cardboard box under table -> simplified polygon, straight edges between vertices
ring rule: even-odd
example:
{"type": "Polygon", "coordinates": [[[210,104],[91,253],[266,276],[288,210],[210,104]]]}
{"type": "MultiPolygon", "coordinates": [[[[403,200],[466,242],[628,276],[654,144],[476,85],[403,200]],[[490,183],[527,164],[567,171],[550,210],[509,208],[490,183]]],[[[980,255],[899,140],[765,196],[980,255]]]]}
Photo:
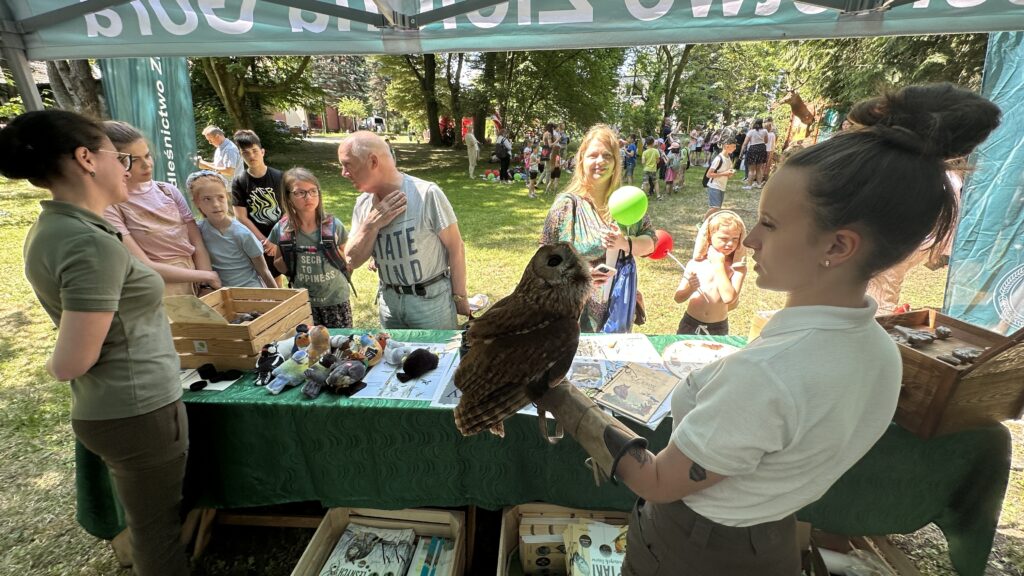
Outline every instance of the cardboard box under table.
{"type": "Polygon", "coordinates": [[[898,326],[932,332],[939,326],[948,327],[952,333],[951,337],[916,347],[900,344],[899,349],[903,363],[902,387],[894,421],[918,436],[927,438],[1019,417],[1024,405],[1024,330],[1006,336],[968,324],[930,309],[924,309],[903,314],[877,317],[878,322],[889,331],[898,326]],[[976,361],[955,366],[938,359],[939,355],[950,355],[955,348],[980,348],[985,351],[976,361]]]}
{"type": "Polygon", "coordinates": [[[462,576],[465,569],[465,553],[466,531],[463,513],[448,510],[410,509],[391,511],[341,507],[329,509],[290,576],[318,576],[329,556],[350,522],[377,528],[402,529],[412,528],[417,536],[439,536],[453,539],[455,543],[455,565],[452,576],[462,576]]]}
{"type": "Polygon", "coordinates": [[[164,298],[165,309],[171,322],[171,331],[183,368],[195,368],[211,362],[220,370],[252,370],[263,345],[283,338],[294,333],[295,326],[301,323],[312,324],[312,313],[306,290],[263,288],[223,288],[200,298],[189,296],[171,296],[164,298]],[[258,312],[259,316],[253,320],[236,324],[229,323],[237,314],[258,312]]]}

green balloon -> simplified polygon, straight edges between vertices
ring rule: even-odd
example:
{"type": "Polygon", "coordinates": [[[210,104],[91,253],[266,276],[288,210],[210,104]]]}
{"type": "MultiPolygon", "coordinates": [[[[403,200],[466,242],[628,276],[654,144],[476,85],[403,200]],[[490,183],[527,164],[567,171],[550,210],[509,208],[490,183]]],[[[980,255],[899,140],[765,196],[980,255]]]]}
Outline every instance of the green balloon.
{"type": "Polygon", "coordinates": [[[608,203],[610,214],[617,223],[628,226],[634,224],[642,219],[648,208],[648,200],[646,195],[640,188],[633,186],[623,186],[613,192],[610,197],[608,203]]]}

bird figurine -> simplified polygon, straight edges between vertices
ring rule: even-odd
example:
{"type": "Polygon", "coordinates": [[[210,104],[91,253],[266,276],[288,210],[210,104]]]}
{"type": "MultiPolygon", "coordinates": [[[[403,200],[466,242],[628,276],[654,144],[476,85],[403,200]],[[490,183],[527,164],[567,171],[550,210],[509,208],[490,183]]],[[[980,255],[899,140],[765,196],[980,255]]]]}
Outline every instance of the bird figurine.
{"type": "Polygon", "coordinates": [[[354,360],[347,360],[335,364],[326,380],[326,387],[330,392],[340,394],[347,394],[350,389],[356,384],[360,382],[367,372],[367,367],[362,361],[354,360]]]}
{"type": "Polygon", "coordinates": [[[290,358],[286,360],[279,366],[272,371],[274,378],[267,385],[267,389],[271,394],[276,395],[286,388],[296,386],[302,383],[305,379],[304,372],[308,367],[308,354],[303,350],[298,350],[292,354],[290,358]]]}
{"type": "Polygon", "coordinates": [[[311,399],[315,399],[319,396],[325,385],[328,376],[337,359],[333,354],[327,353],[322,356],[318,362],[304,371],[306,381],[301,390],[304,395],[311,399]]]}
{"type": "Polygon", "coordinates": [[[497,436],[504,437],[504,420],[539,397],[563,379],[571,366],[579,341],[579,318],[592,287],[589,267],[568,243],[541,246],[531,259],[513,293],[494,304],[485,314],[471,321],[463,339],[466,346],[454,378],[454,384],[463,393],[454,412],[456,426],[463,435],[469,436],[488,429],[497,436]]]}
{"type": "Polygon", "coordinates": [[[308,331],[309,341],[307,351],[311,358],[319,358],[331,351],[331,337],[326,327],[321,325],[315,325],[308,331]]]}
{"type": "Polygon", "coordinates": [[[265,344],[262,348],[256,363],[256,369],[257,375],[254,384],[258,386],[264,386],[268,384],[272,378],[274,369],[280,365],[285,361],[278,353],[276,345],[272,344],[265,344]]]}

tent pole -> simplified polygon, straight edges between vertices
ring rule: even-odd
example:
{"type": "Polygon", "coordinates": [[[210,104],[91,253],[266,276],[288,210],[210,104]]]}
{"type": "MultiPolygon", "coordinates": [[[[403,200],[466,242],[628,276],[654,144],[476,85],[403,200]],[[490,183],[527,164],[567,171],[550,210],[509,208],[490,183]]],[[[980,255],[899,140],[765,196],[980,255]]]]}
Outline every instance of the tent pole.
{"type": "Polygon", "coordinates": [[[43,110],[43,103],[37,87],[33,78],[24,47],[21,34],[15,31],[17,26],[12,27],[13,22],[10,9],[5,0],[0,0],[0,18],[3,24],[0,34],[0,44],[2,44],[2,52],[10,70],[26,111],[32,111],[43,110]]]}

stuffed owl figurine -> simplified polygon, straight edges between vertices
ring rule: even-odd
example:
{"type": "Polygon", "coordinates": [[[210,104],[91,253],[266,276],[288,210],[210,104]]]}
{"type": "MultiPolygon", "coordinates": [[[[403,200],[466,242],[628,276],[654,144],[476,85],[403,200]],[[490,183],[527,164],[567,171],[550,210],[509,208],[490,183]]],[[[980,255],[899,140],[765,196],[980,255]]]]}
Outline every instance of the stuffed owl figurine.
{"type": "Polygon", "coordinates": [[[468,351],[462,358],[454,377],[454,384],[463,393],[454,413],[456,426],[463,435],[472,435],[486,429],[499,436],[504,436],[503,420],[536,400],[565,376],[571,365],[579,340],[579,318],[591,288],[590,268],[567,242],[541,247],[532,258],[513,293],[498,302],[484,315],[471,321],[464,338],[468,351]]]}

